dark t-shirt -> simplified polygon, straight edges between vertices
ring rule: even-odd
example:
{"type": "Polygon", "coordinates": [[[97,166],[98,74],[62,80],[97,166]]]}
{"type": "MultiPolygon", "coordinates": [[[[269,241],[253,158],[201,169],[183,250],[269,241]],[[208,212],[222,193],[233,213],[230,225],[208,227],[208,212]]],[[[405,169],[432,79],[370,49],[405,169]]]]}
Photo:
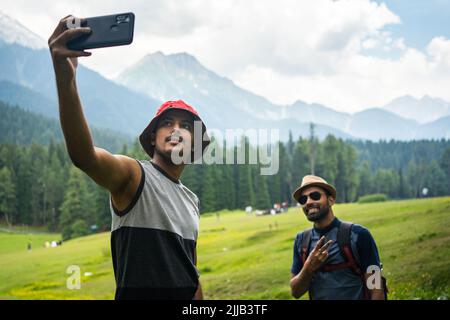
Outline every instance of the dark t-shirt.
{"type": "MultiPolygon", "coordinates": [[[[349,269],[345,269],[331,272],[326,272],[318,271],[313,278],[310,289],[310,293],[313,292],[312,299],[361,299],[363,295],[363,289],[361,279],[357,276],[349,269]]],[[[368,229],[358,224],[353,224],[351,230],[351,241],[352,251],[357,261],[363,272],[365,272],[369,266],[376,266],[380,267],[380,261],[376,244],[371,234],[368,229]]],[[[319,229],[313,228],[311,236],[311,242],[309,252],[313,250],[317,242],[323,235],[330,240],[335,240],[329,249],[329,256],[327,260],[327,264],[335,264],[345,262],[337,243],[337,234],[338,228],[341,222],[336,217],[331,224],[325,229],[319,229]]],[[[294,244],[293,261],[291,269],[291,273],[298,274],[301,270],[303,266],[301,259],[301,245],[304,231],[297,234],[294,244]]]]}

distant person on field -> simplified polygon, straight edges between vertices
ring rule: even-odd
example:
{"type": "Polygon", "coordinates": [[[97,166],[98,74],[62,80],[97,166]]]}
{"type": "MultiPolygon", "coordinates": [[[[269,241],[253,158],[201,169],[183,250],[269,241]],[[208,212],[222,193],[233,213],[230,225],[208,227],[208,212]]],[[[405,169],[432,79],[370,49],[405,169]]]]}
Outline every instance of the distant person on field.
{"type": "Polygon", "coordinates": [[[299,202],[307,219],[313,223],[313,228],[298,233],[295,240],[294,247],[290,286],[292,295],[298,299],[308,291],[310,299],[317,300],[355,300],[364,299],[381,300],[385,299],[383,280],[381,276],[373,281],[379,285],[370,288],[365,284],[374,277],[367,272],[371,266],[381,270],[378,252],[375,242],[368,229],[360,225],[342,222],[334,216],[332,208],[336,200],[336,191],[334,187],[318,176],[308,175],[303,178],[301,185],[293,194],[294,199],[299,202]]]}
{"type": "MultiPolygon", "coordinates": [[[[176,154],[193,158],[195,145],[200,145],[200,157],[209,142],[205,127],[195,109],[182,101],[168,101],[160,106],[155,116],[143,131],[139,138],[141,144],[152,160],[138,160],[122,155],[114,155],[101,148],[95,147],[84,115],[76,83],[77,57],[90,56],[86,51],[70,51],[66,45],[69,40],[90,32],[89,28],[68,29],[67,25],[74,20],[74,16],[67,16],[61,20],[48,41],[55,73],[59,102],[60,120],[68,152],[73,164],[83,171],[99,185],[109,190],[112,219],[111,245],[113,265],[116,282],[115,299],[202,299],[202,292],[196,263],[197,259],[196,249],[199,221],[199,200],[195,194],[182,184],[179,180],[187,161],[175,163],[172,156],[176,154]],[[201,136],[195,138],[201,144],[194,144],[194,125],[201,124],[201,136]]],[[[130,111],[124,106],[123,113],[130,111]]]]}

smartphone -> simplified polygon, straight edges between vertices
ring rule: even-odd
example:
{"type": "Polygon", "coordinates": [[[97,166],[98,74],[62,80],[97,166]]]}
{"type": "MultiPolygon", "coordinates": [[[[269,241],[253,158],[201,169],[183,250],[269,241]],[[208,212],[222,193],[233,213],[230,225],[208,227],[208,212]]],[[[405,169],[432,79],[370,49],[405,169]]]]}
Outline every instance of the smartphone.
{"type": "Polygon", "coordinates": [[[72,50],[82,50],[132,44],[133,39],[135,15],[131,12],[125,13],[110,15],[85,18],[81,20],[81,27],[91,27],[91,33],[83,35],[68,42],[67,47],[72,50]]]}

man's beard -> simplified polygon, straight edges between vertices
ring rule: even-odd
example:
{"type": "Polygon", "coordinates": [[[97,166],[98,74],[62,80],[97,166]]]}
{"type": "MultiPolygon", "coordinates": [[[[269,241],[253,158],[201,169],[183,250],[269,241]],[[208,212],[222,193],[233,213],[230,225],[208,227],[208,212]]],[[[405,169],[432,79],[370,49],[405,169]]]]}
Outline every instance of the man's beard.
{"type": "Polygon", "coordinates": [[[328,204],[326,204],[322,206],[313,206],[308,209],[317,208],[319,208],[319,211],[312,214],[308,214],[308,212],[306,208],[303,208],[304,213],[309,221],[314,222],[319,221],[323,219],[328,215],[330,207],[328,204]]]}
{"type": "Polygon", "coordinates": [[[165,152],[160,150],[159,149],[157,146],[155,146],[154,151],[154,153],[159,155],[159,156],[163,161],[169,165],[175,165],[175,164],[172,158],[172,152],[176,152],[178,157],[185,159],[189,164],[190,158],[189,156],[185,157],[184,154],[183,156],[184,150],[182,149],[176,151],[173,151],[173,149],[165,152]]]}
{"type": "Polygon", "coordinates": [[[158,155],[162,160],[168,164],[172,165],[173,163],[172,159],[171,158],[171,151],[165,152],[160,151],[155,145],[154,153],[158,155]]]}

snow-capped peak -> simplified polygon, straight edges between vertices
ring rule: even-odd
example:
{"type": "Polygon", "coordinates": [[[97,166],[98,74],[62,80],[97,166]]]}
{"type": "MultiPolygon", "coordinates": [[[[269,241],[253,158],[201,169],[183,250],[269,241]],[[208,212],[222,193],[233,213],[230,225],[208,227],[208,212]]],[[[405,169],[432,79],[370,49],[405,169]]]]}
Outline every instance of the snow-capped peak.
{"type": "Polygon", "coordinates": [[[0,10],[0,40],[10,44],[15,43],[29,48],[36,49],[41,49],[47,47],[46,41],[28,29],[16,20],[3,13],[0,10]]]}

